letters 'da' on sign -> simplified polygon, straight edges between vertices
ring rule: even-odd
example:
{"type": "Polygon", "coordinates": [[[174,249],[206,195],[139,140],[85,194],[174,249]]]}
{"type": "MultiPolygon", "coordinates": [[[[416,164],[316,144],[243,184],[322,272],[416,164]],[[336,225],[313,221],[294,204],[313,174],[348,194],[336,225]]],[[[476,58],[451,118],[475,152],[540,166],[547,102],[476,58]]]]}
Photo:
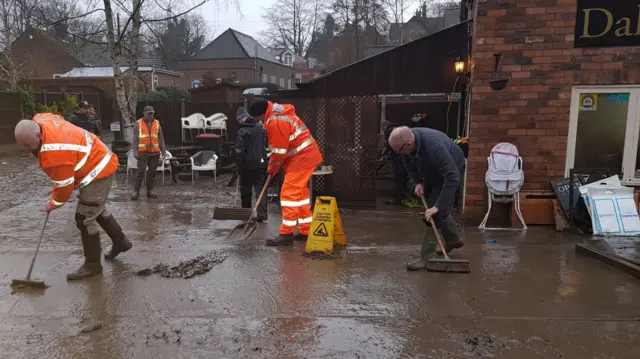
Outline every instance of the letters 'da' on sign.
{"type": "Polygon", "coordinates": [[[640,0],[578,0],[576,18],[574,47],[578,48],[595,47],[615,47],[636,46],[640,45],[640,0]]]}

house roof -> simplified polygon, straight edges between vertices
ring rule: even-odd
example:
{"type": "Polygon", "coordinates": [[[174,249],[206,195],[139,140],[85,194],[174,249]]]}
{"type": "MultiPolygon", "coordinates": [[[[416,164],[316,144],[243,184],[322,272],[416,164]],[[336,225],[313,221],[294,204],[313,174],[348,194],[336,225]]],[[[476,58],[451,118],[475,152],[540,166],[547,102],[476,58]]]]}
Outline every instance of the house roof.
{"type": "Polygon", "coordinates": [[[280,62],[266,49],[250,36],[229,28],[207,45],[194,56],[191,60],[238,59],[243,59],[256,57],[262,60],[280,64],[280,62]]]}
{"type": "MultiPolygon", "coordinates": [[[[74,77],[72,78],[83,77],[113,77],[113,67],[109,66],[101,66],[97,67],[84,67],[74,68],[70,71],[66,73],[58,75],[57,77],[65,78],[74,77]]],[[[164,69],[159,69],[151,67],[145,66],[139,66],[138,69],[139,72],[152,72],[163,73],[169,75],[178,76],[182,76],[182,73],[177,72],[164,69]]],[[[123,72],[127,71],[130,67],[121,67],[121,71],[123,72]]]]}
{"type": "MultiPolygon", "coordinates": [[[[74,38],[66,39],[61,38],[52,33],[31,27],[27,30],[44,37],[50,41],[56,42],[62,47],[63,51],[70,55],[87,67],[107,67],[112,65],[107,46],[106,44],[98,44],[74,38]]],[[[148,58],[144,57],[138,59],[139,66],[150,66],[156,68],[160,68],[164,67],[162,59],[158,58],[148,58]]],[[[126,64],[128,60],[123,58],[121,61],[122,64],[126,64]]]]}
{"type": "Polygon", "coordinates": [[[294,53],[284,47],[279,47],[281,48],[277,48],[270,50],[270,54],[274,56],[280,56],[284,54],[284,53],[288,51],[293,54],[294,53]]]}

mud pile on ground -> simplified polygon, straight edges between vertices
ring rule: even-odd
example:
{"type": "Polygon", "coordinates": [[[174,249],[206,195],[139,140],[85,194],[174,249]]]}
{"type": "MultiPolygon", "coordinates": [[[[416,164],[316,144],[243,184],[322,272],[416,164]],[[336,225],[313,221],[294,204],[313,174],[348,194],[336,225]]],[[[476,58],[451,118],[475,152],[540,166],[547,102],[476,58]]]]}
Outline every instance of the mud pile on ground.
{"type": "Polygon", "coordinates": [[[190,260],[181,262],[174,266],[170,266],[166,264],[159,264],[151,268],[144,269],[137,272],[136,274],[140,276],[148,276],[155,273],[159,273],[161,277],[172,278],[189,278],[209,272],[213,267],[213,266],[222,262],[226,259],[226,256],[218,252],[213,252],[200,256],[190,260]]]}

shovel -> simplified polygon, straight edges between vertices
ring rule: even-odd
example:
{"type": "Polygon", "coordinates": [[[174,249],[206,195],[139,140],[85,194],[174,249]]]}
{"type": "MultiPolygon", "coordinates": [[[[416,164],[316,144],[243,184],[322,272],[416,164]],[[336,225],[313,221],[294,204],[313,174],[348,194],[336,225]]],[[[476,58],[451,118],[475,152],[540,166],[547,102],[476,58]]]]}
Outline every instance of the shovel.
{"type": "Polygon", "coordinates": [[[28,287],[42,289],[46,289],[48,286],[42,281],[31,280],[31,276],[35,261],[42,241],[49,216],[49,213],[47,213],[45,219],[41,232],[39,240],[33,257],[26,277],[25,279],[16,279],[12,280],[11,286],[13,287],[24,288],[28,287]]]}
{"type": "Polygon", "coordinates": [[[273,176],[269,175],[253,208],[249,218],[247,222],[237,225],[230,233],[227,238],[228,240],[237,236],[242,236],[237,240],[243,240],[249,237],[255,230],[257,226],[257,222],[251,219],[257,217],[257,209],[268,186],[273,176]]]}

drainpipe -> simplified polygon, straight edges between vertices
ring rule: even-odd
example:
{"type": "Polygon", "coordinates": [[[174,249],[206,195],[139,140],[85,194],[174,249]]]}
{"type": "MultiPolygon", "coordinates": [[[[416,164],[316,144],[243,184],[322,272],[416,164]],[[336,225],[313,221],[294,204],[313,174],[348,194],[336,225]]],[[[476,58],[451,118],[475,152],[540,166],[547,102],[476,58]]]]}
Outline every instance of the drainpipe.
{"type": "Polygon", "coordinates": [[[155,80],[154,82],[155,74],[155,70],[156,69],[152,68],[151,77],[152,86],[151,87],[152,92],[156,91],[155,90],[155,80]]]}

